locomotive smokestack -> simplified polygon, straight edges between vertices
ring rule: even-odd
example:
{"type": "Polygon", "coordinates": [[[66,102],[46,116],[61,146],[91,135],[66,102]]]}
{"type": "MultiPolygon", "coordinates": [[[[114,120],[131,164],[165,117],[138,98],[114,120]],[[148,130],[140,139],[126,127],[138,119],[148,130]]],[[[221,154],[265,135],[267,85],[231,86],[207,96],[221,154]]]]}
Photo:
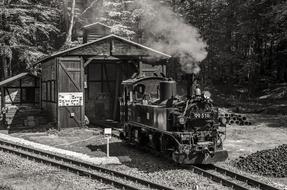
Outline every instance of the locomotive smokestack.
{"type": "Polygon", "coordinates": [[[192,90],[196,87],[194,86],[195,84],[195,74],[191,73],[187,74],[186,73],[185,77],[187,81],[187,98],[189,98],[193,96],[194,94],[194,90],[192,90]]]}

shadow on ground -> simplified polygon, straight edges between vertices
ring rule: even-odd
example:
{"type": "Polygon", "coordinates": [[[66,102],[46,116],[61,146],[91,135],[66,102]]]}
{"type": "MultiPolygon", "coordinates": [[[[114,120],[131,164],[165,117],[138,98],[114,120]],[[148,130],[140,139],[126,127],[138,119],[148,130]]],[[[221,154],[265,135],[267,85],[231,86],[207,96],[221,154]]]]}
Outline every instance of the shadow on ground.
{"type": "MultiPolygon", "coordinates": [[[[113,142],[115,143],[110,143],[110,156],[114,156],[118,157],[125,156],[129,156],[131,160],[131,162],[127,162],[123,163],[125,165],[132,168],[138,168],[136,169],[145,173],[167,170],[179,169],[179,166],[178,166],[170,160],[159,155],[154,155],[153,153],[146,150],[139,149],[134,146],[128,145],[122,142],[113,142]]],[[[97,146],[90,144],[86,146],[92,151],[96,151],[99,150],[106,151],[106,144],[97,146]]]]}

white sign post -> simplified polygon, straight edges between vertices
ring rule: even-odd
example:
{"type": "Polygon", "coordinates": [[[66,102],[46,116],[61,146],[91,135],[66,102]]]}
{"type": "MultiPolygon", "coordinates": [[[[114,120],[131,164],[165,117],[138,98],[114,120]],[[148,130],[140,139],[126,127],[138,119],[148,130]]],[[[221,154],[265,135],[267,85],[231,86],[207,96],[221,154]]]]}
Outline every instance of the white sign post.
{"type": "Polygon", "coordinates": [[[110,128],[105,128],[104,131],[104,135],[107,140],[107,157],[109,157],[109,140],[111,137],[112,133],[112,129],[110,128]]]}

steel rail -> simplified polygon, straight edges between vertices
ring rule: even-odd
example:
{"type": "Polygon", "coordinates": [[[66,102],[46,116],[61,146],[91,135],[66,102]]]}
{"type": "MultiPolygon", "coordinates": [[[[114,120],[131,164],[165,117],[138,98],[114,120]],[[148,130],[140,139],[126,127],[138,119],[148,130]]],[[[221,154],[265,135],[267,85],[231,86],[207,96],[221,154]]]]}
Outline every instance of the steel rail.
{"type": "Polygon", "coordinates": [[[191,168],[193,172],[199,174],[212,180],[223,185],[231,188],[237,190],[248,190],[249,188],[231,181],[233,179],[243,183],[252,187],[258,188],[264,190],[281,190],[261,182],[236,173],[220,167],[218,166],[212,165],[208,165],[208,169],[204,169],[204,165],[203,167],[193,166],[189,166],[189,168],[191,168]],[[231,180],[225,179],[225,178],[218,175],[212,173],[212,171],[215,171],[225,176],[232,178],[231,180]]]}
{"type": "Polygon", "coordinates": [[[213,174],[206,170],[196,166],[189,166],[189,167],[193,172],[205,177],[206,177],[214,181],[223,185],[224,186],[226,186],[236,190],[249,190],[249,188],[247,188],[241,185],[235,183],[229,180],[223,178],[214,174],[213,174]]]}
{"type": "Polygon", "coordinates": [[[41,157],[36,155],[31,154],[27,152],[16,150],[12,148],[1,146],[0,145],[0,149],[5,152],[12,153],[16,155],[18,155],[27,159],[32,159],[30,160],[36,161],[42,163],[48,164],[52,166],[54,166],[60,169],[63,169],[68,171],[73,172],[79,175],[84,176],[90,177],[92,179],[96,179],[104,183],[113,185],[115,187],[123,189],[135,190],[139,190],[139,188],[134,187],[120,182],[118,181],[107,178],[93,173],[87,170],[84,170],[80,168],[65,164],[64,163],[46,158],[41,157]]]}
{"type": "Polygon", "coordinates": [[[173,188],[145,180],[113,170],[81,161],[73,160],[73,159],[58,155],[50,152],[46,152],[21,145],[6,141],[0,139],[0,149],[7,152],[16,154],[29,159],[29,158],[35,161],[38,161],[42,163],[48,163],[59,168],[74,172],[80,175],[86,176],[91,178],[96,179],[104,183],[113,185],[113,186],[121,189],[130,190],[139,190],[140,188],[105,177],[101,175],[96,174],[92,172],[94,170],[98,172],[103,173],[117,177],[126,180],[130,181],[134,183],[139,184],[146,187],[150,189],[169,190],[174,190],[173,188]]]}
{"type": "Polygon", "coordinates": [[[220,173],[235,179],[239,181],[244,182],[253,187],[255,187],[264,190],[278,190],[280,189],[271,186],[267,184],[261,182],[257,180],[250,178],[247,177],[242,175],[228,170],[218,166],[214,165],[212,165],[211,168],[212,169],[220,173]]]}

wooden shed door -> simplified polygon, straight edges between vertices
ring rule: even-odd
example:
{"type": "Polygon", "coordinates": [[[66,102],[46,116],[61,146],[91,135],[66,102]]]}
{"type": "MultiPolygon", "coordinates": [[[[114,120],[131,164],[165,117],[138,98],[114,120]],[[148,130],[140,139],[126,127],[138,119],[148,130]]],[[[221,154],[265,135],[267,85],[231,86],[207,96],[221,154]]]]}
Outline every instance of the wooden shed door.
{"type": "Polygon", "coordinates": [[[84,124],[84,92],[84,71],[83,62],[81,58],[77,57],[70,57],[68,58],[58,58],[58,128],[63,128],[82,127],[84,124]]]}

